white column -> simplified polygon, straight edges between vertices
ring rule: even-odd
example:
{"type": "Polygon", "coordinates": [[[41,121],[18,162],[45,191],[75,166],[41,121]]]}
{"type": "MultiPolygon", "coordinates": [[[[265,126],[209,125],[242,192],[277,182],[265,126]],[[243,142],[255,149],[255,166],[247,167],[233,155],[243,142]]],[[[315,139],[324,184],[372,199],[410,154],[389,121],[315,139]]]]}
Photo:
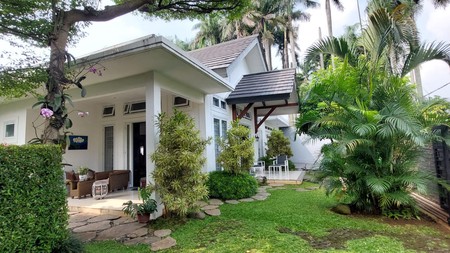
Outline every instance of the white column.
{"type": "MultiPolygon", "coordinates": [[[[146,85],[145,97],[146,97],[146,158],[147,156],[146,167],[146,173],[147,183],[150,183],[154,184],[154,180],[151,174],[155,169],[155,165],[150,158],[151,154],[155,152],[159,141],[159,137],[158,130],[155,123],[156,121],[156,117],[161,111],[161,87],[155,81],[153,72],[148,75],[148,81],[146,85]]],[[[158,206],[158,213],[152,214],[152,218],[156,218],[162,215],[162,206],[158,206]]],[[[161,203],[160,196],[156,195],[154,197],[157,202],[161,203]]]]}
{"type": "MultiPolygon", "coordinates": [[[[204,103],[199,105],[199,127],[201,138],[206,139],[210,137],[214,138],[213,120],[212,115],[211,107],[212,101],[212,95],[204,95],[204,103]]],[[[215,170],[215,157],[214,140],[211,139],[211,143],[207,146],[204,154],[206,158],[206,162],[203,169],[203,172],[207,172],[215,170]]]]}
{"type": "Polygon", "coordinates": [[[149,74],[149,79],[146,88],[146,137],[147,156],[146,167],[147,182],[154,183],[154,181],[151,175],[155,168],[155,164],[151,161],[150,156],[155,152],[157,145],[159,141],[159,137],[158,130],[156,126],[156,118],[161,111],[161,87],[155,82],[154,78],[153,73],[149,74]]]}

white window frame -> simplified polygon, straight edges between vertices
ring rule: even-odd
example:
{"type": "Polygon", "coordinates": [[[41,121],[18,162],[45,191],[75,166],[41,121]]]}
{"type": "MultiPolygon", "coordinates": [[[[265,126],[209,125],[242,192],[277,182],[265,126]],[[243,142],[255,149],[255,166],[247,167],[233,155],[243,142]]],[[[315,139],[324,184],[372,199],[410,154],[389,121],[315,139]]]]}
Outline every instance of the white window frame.
{"type": "Polygon", "coordinates": [[[15,120],[8,120],[3,123],[3,137],[8,140],[16,139],[17,137],[17,121],[15,120]],[[7,126],[9,125],[13,125],[14,127],[13,131],[13,136],[6,136],[7,132],[7,126]]]}

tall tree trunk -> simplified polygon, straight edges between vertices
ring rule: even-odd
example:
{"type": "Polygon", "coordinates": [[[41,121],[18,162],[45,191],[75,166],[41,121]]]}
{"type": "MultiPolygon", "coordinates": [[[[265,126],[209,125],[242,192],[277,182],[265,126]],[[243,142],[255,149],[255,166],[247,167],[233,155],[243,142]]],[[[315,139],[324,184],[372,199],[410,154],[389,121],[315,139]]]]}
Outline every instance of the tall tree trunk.
{"type": "MultiPolygon", "coordinates": [[[[325,2],[325,6],[327,21],[328,33],[329,37],[331,37],[333,36],[332,25],[332,20],[331,11],[330,0],[326,0],[325,2]]],[[[332,67],[334,70],[334,64],[333,55],[331,58],[332,67]]]]}
{"type": "Polygon", "coordinates": [[[290,20],[290,26],[289,35],[290,45],[291,57],[291,61],[292,63],[290,67],[292,68],[296,68],[297,66],[297,60],[295,52],[295,41],[293,29],[294,29],[291,18],[289,18],[290,20]]]}
{"type": "Polygon", "coordinates": [[[266,38],[267,39],[263,39],[263,45],[265,54],[265,58],[269,72],[270,71],[272,70],[271,51],[271,45],[270,41],[266,38]]]}
{"type": "Polygon", "coordinates": [[[283,68],[289,68],[289,53],[288,46],[289,48],[288,38],[288,29],[286,26],[284,33],[284,40],[283,57],[283,68]]]}
{"type": "Polygon", "coordinates": [[[59,143],[63,141],[60,137],[60,130],[64,127],[67,114],[63,109],[65,104],[63,93],[64,85],[69,83],[64,73],[66,58],[66,48],[68,41],[69,32],[72,25],[65,20],[66,13],[60,12],[56,17],[55,27],[49,41],[50,51],[50,59],[48,69],[48,79],[46,85],[47,94],[45,98],[47,102],[44,106],[52,110],[53,112],[53,116],[46,120],[46,123],[42,138],[44,143],[59,143]]]}

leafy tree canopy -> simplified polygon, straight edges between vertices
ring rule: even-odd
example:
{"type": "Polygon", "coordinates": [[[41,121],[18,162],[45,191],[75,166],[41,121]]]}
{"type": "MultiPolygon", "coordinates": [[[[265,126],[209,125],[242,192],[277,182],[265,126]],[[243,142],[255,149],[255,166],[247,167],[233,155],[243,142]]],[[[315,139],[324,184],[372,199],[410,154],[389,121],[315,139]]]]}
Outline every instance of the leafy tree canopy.
{"type": "Polygon", "coordinates": [[[0,5],[0,42],[9,42],[15,49],[8,51],[3,50],[2,57],[9,62],[0,66],[0,86],[3,97],[20,97],[28,94],[45,83],[45,97],[39,100],[42,109],[52,111],[52,117],[47,118],[47,123],[43,143],[59,143],[61,138],[59,132],[63,126],[71,127],[65,104],[69,99],[65,92],[72,84],[82,89],[81,96],[86,94],[81,82],[87,77],[71,75],[69,70],[73,65],[73,57],[67,51],[68,44],[74,44],[83,34],[83,27],[87,26],[92,22],[103,22],[131,12],[138,12],[147,17],[158,17],[166,19],[194,18],[206,13],[221,12],[231,15],[237,14],[248,4],[249,0],[194,0],[190,1],[180,0],[114,0],[114,4],[102,7],[99,0],[1,0],[0,5]],[[39,48],[43,50],[43,54],[38,53],[39,48]]]}

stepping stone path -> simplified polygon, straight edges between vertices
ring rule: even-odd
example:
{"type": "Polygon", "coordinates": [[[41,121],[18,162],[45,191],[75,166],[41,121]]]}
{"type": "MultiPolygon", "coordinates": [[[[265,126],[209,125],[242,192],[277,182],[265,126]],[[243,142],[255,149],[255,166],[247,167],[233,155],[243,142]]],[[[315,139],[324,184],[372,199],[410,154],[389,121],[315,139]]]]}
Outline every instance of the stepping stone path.
{"type": "Polygon", "coordinates": [[[123,243],[126,245],[134,245],[139,243],[143,244],[147,244],[152,251],[167,249],[176,245],[176,240],[170,237],[172,231],[168,229],[156,230],[147,227],[147,224],[143,223],[139,223],[128,217],[116,215],[104,214],[88,214],[73,212],[69,212],[69,229],[71,229],[74,236],[84,242],[107,240],[115,240],[123,243]]]}
{"type": "MultiPolygon", "coordinates": [[[[154,230],[148,227],[147,224],[139,223],[129,217],[109,214],[90,214],[74,212],[69,212],[69,229],[73,232],[74,236],[85,242],[105,240],[115,240],[126,245],[147,244],[152,251],[157,251],[170,248],[176,246],[176,240],[170,236],[172,231],[168,229],[154,230]]],[[[196,203],[201,211],[191,214],[191,218],[204,219],[205,215],[214,216],[219,216],[221,213],[219,208],[224,202],[218,199],[210,199],[207,201],[199,201],[196,203]]],[[[237,204],[245,202],[262,201],[266,199],[270,196],[266,189],[278,189],[273,187],[278,187],[279,190],[283,184],[273,184],[269,186],[258,187],[257,194],[249,198],[234,200],[225,200],[226,204],[237,204]]],[[[298,191],[303,188],[299,188],[298,191]]]]}

